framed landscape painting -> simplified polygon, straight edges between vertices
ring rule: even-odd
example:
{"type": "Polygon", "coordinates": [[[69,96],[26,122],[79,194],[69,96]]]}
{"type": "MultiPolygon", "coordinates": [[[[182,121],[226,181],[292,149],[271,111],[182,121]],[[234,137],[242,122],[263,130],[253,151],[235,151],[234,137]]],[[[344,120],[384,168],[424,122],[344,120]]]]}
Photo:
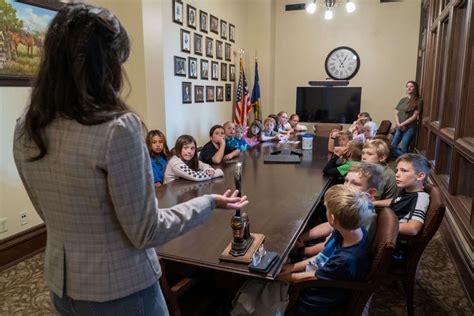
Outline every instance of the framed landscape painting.
{"type": "Polygon", "coordinates": [[[58,2],[53,4],[49,1],[33,0],[26,1],[0,0],[0,86],[30,86],[33,78],[36,74],[38,70],[42,54],[45,36],[50,23],[55,16],[58,10],[63,4],[58,2]]]}

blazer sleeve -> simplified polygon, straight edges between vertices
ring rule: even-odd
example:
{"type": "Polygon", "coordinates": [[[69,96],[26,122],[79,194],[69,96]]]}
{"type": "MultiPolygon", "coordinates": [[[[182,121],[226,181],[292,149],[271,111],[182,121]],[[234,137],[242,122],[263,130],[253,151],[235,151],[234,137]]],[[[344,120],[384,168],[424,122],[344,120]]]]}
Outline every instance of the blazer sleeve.
{"type": "Polygon", "coordinates": [[[205,221],[209,216],[215,205],[214,199],[210,196],[206,195],[169,208],[159,209],[154,187],[150,159],[144,142],[141,120],[134,114],[128,113],[116,120],[110,130],[108,137],[108,142],[106,150],[106,161],[107,183],[110,196],[117,219],[123,231],[132,244],[139,249],[155,247],[168,241],[182,234],[205,221]]]}
{"type": "Polygon", "coordinates": [[[45,221],[44,215],[37,196],[33,190],[32,190],[29,182],[26,178],[23,173],[24,165],[26,162],[25,151],[21,149],[20,142],[23,146],[26,141],[21,135],[23,134],[25,115],[24,113],[17,121],[14,133],[14,137],[13,152],[14,159],[19,175],[27,193],[31,201],[33,206],[42,220],[45,221]]]}

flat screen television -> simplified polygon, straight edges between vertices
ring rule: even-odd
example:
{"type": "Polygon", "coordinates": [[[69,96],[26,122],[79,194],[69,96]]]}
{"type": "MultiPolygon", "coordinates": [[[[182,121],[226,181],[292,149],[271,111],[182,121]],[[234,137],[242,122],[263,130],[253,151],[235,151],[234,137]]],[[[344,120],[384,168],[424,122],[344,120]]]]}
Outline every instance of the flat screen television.
{"type": "Polygon", "coordinates": [[[350,124],[357,119],[357,116],[360,111],[361,93],[361,87],[297,87],[296,113],[299,115],[301,122],[316,122],[333,123],[350,124]]]}

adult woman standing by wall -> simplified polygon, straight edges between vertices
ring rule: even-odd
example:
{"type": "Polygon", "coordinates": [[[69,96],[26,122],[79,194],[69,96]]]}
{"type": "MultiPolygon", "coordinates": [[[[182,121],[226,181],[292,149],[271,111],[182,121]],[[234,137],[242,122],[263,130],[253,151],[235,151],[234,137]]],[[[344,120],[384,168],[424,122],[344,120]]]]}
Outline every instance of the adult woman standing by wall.
{"type": "Polygon", "coordinates": [[[408,81],[406,85],[407,96],[401,99],[396,107],[396,127],[394,136],[392,140],[392,150],[395,156],[398,157],[407,152],[408,152],[409,146],[417,130],[417,123],[420,112],[422,111],[423,101],[420,97],[418,84],[414,81],[408,81]],[[401,148],[398,147],[401,141],[401,148]]]}
{"type": "Polygon", "coordinates": [[[107,10],[83,4],[72,4],[62,8],[52,22],[45,39],[44,54],[28,108],[18,120],[15,132],[14,155],[17,168],[31,201],[47,226],[47,244],[45,258],[45,278],[51,291],[53,303],[58,311],[63,315],[167,315],[168,313],[158,282],[161,272],[154,247],[176,237],[206,220],[214,207],[239,208],[247,204],[246,197],[240,198],[228,191],[223,195],[205,195],[167,209],[158,209],[149,157],[144,140],[143,123],[119,97],[122,86],[122,65],[129,57],[130,45],[128,35],[116,17],[107,10]]]}

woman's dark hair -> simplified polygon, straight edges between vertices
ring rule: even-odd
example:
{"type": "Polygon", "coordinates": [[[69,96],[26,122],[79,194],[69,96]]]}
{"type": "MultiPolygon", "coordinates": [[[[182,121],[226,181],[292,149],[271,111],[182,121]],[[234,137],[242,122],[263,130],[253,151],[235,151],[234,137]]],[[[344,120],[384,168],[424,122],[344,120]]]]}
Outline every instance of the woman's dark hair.
{"type": "Polygon", "coordinates": [[[146,139],[146,143],[149,153],[151,157],[155,157],[155,154],[151,151],[152,141],[153,137],[157,136],[161,138],[163,141],[163,150],[161,154],[165,159],[166,160],[168,160],[170,153],[167,143],[165,135],[159,130],[152,130],[147,133],[146,139]]]}
{"type": "Polygon", "coordinates": [[[420,97],[419,90],[419,86],[417,82],[413,81],[409,81],[408,80],[407,85],[411,83],[414,87],[414,91],[410,98],[406,111],[406,113],[410,113],[414,111],[416,108],[420,97]]]}
{"type": "Polygon", "coordinates": [[[260,137],[263,129],[263,127],[261,122],[257,120],[254,120],[250,125],[247,130],[247,137],[251,138],[255,136],[260,137]],[[252,127],[255,126],[259,128],[259,132],[258,135],[254,135],[252,132],[252,127]]]}
{"type": "Polygon", "coordinates": [[[195,171],[199,171],[199,164],[197,150],[197,145],[195,140],[192,136],[188,135],[180,135],[176,141],[176,143],[174,149],[174,155],[175,155],[179,158],[189,167],[195,171]],[[192,143],[195,145],[196,150],[195,154],[191,160],[187,162],[182,159],[181,154],[182,148],[186,145],[192,143]]]}
{"type": "Polygon", "coordinates": [[[104,123],[130,111],[125,103],[120,99],[120,93],[123,83],[123,73],[122,64],[129,58],[130,48],[130,42],[126,31],[115,16],[106,9],[83,4],[64,5],[52,21],[45,38],[44,47],[44,53],[39,67],[39,71],[32,90],[31,99],[26,114],[24,131],[39,149],[39,154],[29,161],[39,160],[47,154],[47,141],[44,130],[55,118],[60,117],[74,120],[84,125],[94,125],[104,123]]]}

